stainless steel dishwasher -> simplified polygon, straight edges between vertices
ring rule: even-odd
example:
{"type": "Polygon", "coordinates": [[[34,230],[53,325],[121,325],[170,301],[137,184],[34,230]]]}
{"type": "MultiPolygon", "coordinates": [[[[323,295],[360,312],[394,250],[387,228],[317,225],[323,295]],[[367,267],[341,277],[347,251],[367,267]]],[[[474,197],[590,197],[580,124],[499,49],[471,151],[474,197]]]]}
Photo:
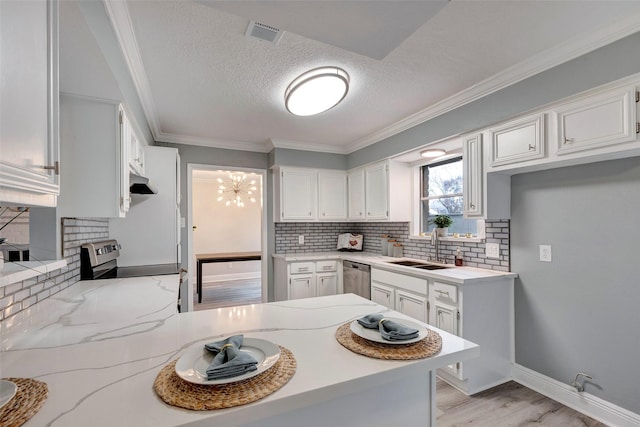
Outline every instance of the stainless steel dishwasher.
{"type": "Polygon", "coordinates": [[[345,260],[343,263],[343,283],[344,293],[353,293],[367,299],[371,299],[371,279],[370,266],[368,265],[345,260]]]}

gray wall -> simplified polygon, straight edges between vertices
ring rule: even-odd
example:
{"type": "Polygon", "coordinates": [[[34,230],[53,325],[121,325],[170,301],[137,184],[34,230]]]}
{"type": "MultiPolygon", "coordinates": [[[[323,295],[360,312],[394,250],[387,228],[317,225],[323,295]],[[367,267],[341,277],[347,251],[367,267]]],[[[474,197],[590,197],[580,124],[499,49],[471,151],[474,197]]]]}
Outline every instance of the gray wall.
{"type": "Polygon", "coordinates": [[[640,72],[640,33],[636,33],[616,42],[546,71],[523,81],[430,120],[377,143],[354,152],[348,155],[348,169],[376,161],[432,142],[492,125],[552,102],[603,84],[640,72]]]}
{"type": "MultiPolygon", "coordinates": [[[[157,146],[173,147],[178,149],[181,161],[180,168],[180,176],[182,200],[180,208],[181,216],[186,219],[188,214],[188,207],[191,202],[188,198],[187,187],[187,164],[210,165],[268,170],[269,164],[269,154],[236,150],[232,150],[171,143],[157,142],[157,146]]],[[[272,175],[269,170],[265,187],[267,194],[267,206],[265,206],[267,217],[267,250],[269,261],[275,250],[275,232],[273,218],[273,182],[272,175]]],[[[182,228],[181,234],[183,267],[188,269],[188,259],[187,228],[182,228]]],[[[268,295],[271,299],[274,294],[273,283],[273,272],[272,263],[268,262],[268,295]]]]}
{"type": "Polygon", "coordinates": [[[145,117],[140,100],[115,34],[105,10],[103,2],[99,0],[84,0],[82,1],[60,1],[59,6],[60,28],[60,91],[88,96],[118,100],[124,102],[128,110],[134,117],[147,142],[152,145],[154,141],[145,117]]]}
{"type": "Polygon", "coordinates": [[[513,176],[512,181],[512,202],[511,241],[512,269],[519,274],[516,284],[516,363],[565,383],[570,383],[577,372],[586,372],[594,377],[592,383],[587,383],[585,391],[640,414],[640,309],[640,266],[638,245],[640,241],[640,162],[637,157],[513,176]],[[551,244],[553,263],[538,262],[540,244],[551,244]]]}

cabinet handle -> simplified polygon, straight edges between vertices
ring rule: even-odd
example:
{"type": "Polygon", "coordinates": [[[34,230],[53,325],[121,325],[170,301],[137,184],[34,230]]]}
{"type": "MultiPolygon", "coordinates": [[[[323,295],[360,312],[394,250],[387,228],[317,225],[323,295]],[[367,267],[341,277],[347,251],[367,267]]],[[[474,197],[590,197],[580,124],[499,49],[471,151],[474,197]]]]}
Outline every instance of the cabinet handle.
{"type": "Polygon", "coordinates": [[[535,150],[536,146],[535,148],[535,145],[533,145],[529,144],[528,147],[529,151],[531,151],[535,150]]]}
{"type": "Polygon", "coordinates": [[[300,271],[306,271],[310,268],[306,267],[301,267],[297,270],[300,271]]]}
{"type": "Polygon", "coordinates": [[[55,175],[59,175],[60,173],[59,161],[55,161],[53,166],[43,166],[41,167],[45,170],[53,170],[55,175]]]}
{"type": "Polygon", "coordinates": [[[367,212],[368,215],[371,215],[371,212],[367,212]]]}
{"type": "Polygon", "coordinates": [[[471,208],[469,209],[475,209],[476,206],[474,205],[476,204],[470,203],[469,207],[471,208]]]}
{"type": "Polygon", "coordinates": [[[564,144],[570,143],[574,141],[574,138],[565,138],[564,140],[564,144]]]}
{"type": "Polygon", "coordinates": [[[323,212],[322,215],[325,216],[326,214],[327,213],[323,212]]]}
{"type": "Polygon", "coordinates": [[[448,298],[449,296],[449,292],[447,291],[435,290],[435,292],[436,292],[443,296],[446,295],[448,298]]]}
{"type": "Polygon", "coordinates": [[[311,211],[308,213],[310,217],[312,215],[311,211]]]}

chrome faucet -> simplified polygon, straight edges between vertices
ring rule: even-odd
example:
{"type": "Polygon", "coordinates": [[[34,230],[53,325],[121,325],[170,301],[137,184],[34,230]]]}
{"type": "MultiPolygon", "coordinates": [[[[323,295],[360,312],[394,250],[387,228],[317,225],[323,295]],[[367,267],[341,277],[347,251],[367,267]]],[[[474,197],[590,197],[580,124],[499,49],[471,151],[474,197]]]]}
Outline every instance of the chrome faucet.
{"type": "Polygon", "coordinates": [[[439,263],[439,239],[435,228],[431,233],[431,243],[434,247],[435,251],[435,261],[439,263]]]}

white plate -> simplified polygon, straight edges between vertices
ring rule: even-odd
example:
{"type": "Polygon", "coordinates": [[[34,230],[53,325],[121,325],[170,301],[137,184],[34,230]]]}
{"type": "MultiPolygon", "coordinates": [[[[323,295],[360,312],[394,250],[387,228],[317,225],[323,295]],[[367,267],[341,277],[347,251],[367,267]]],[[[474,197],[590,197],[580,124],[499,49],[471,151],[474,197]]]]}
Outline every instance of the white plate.
{"type": "Polygon", "coordinates": [[[355,320],[350,324],[350,328],[353,333],[365,339],[376,342],[387,344],[397,345],[413,343],[420,341],[428,336],[429,330],[426,328],[416,323],[409,320],[390,317],[385,317],[385,319],[389,319],[406,326],[414,328],[418,330],[418,337],[410,340],[394,341],[385,340],[381,335],[378,329],[372,329],[366,328],[361,325],[355,320]]]}
{"type": "Polygon", "coordinates": [[[204,348],[204,343],[199,343],[192,346],[179,358],[175,366],[175,370],[178,376],[187,381],[192,383],[206,385],[226,384],[247,379],[257,375],[265,371],[275,364],[280,356],[280,350],[277,345],[269,341],[253,338],[244,338],[240,351],[248,353],[258,361],[257,370],[249,372],[245,374],[234,377],[214,380],[207,380],[207,376],[206,371],[215,355],[204,348]]]}
{"type": "Polygon", "coordinates": [[[4,380],[0,380],[0,408],[7,404],[15,395],[17,391],[17,385],[12,382],[4,380]]]}

